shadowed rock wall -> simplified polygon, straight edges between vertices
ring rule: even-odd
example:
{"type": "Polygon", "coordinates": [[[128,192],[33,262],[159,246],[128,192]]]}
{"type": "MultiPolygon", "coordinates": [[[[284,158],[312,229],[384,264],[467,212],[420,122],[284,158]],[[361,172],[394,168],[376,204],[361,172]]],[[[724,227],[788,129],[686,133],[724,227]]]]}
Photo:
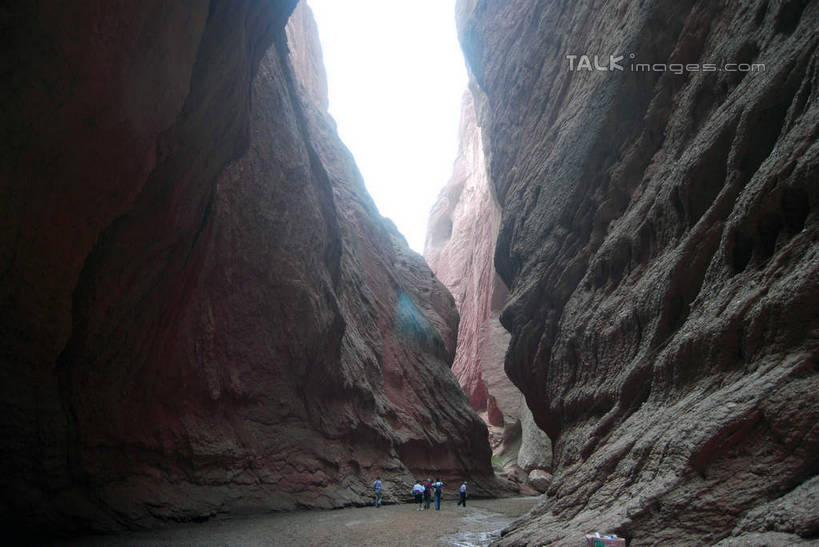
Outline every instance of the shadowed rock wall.
{"type": "Polygon", "coordinates": [[[504,535],[503,543],[578,543],[586,531],[614,531],[638,544],[714,542],[737,535],[752,542],[793,541],[818,536],[815,475],[819,467],[819,336],[819,270],[817,204],[819,193],[819,25],[819,1],[726,3],[714,2],[459,1],[459,35],[470,67],[492,184],[502,212],[494,264],[511,291],[500,320],[512,335],[505,370],[524,394],[536,421],[555,441],[555,479],[543,504],[504,535]],[[599,55],[598,64],[609,65],[609,55],[622,56],[620,70],[570,70],[567,55],[599,55]],[[645,70],[631,69],[630,63],[711,63],[724,70],[645,70]],[[765,70],[731,72],[725,63],[764,63],[765,70]]]}
{"type": "Polygon", "coordinates": [[[371,203],[350,154],[339,141],[323,105],[318,43],[299,29],[314,27],[302,9],[291,33],[292,57],[283,30],[295,2],[143,2],[117,4],[20,3],[0,11],[3,29],[3,150],[0,165],[0,298],[0,386],[4,520],[45,530],[152,526],[163,521],[207,518],[219,514],[314,506],[327,507],[368,501],[374,474],[383,474],[388,498],[404,496],[415,474],[476,475],[478,492],[491,472],[485,426],[471,409],[450,370],[458,318],[451,296],[371,203]]]}

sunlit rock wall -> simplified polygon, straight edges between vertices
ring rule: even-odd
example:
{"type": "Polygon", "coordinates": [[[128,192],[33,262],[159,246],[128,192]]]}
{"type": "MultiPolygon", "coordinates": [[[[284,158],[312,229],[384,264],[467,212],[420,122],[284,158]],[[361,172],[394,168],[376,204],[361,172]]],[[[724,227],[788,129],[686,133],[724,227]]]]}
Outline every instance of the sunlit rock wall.
{"type": "Polygon", "coordinates": [[[462,0],[458,3],[459,35],[471,71],[492,185],[502,212],[494,264],[511,291],[500,320],[512,335],[505,369],[524,394],[536,420],[554,439],[555,475],[546,500],[526,519],[517,522],[501,541],[508,544],[579,543],[588,531],[614,532],[631,539],[631,545],[711,543],[738,536],[754,544],[795,542],[818,535],[816,472],[819,468],[819,320],[819,254],[816,200],[819,196],[819,55],[819,2],[803,0],[733,4],[668,0],[653,2],[519,1],[462,0]],[[585,55],[609,68],[611,54],[624,70],[581,70],[570,71],[568,55],[585,55]],[[667,70],[631,70],[630,63],[675,64],[667,70]],[[731,71],[726,63],[764,64],[764,71],[731,71]],[[705,64],[723,67],[721,71],[702,71],[705,64]]]}
{"type": "MultiPolygon", "coordinates": [[[[503,446],[496,447],[496,452],[504,456],[504,466],[518,466],[517,452],[521,447],[521,414],[522,394],[510,381],[503,368],[504,358],[509,341],[509,334],[498,321],[499,313],[507,298],[507,288],[495,272],[493,261],[495,241],[500,220],[500,212],[488,181],[480,129],[477,123],[475,105],[471,92],[467,91],[462,100],[458,150],[451,178],[439,195],[430,213],[424,255],[435,274],[453,294],[460,316],[457,345],[453,371],[476,410],[485,411],[489,425],[507,428],[502,432],[503,446]]],[[[528,470],[538,467],[548,467],[551,456],[551,447],[548,439],[531,420],[525,423],[527,451],[534,456],[527,461],[528,470]]]]}
{"type": "Polygon", "coordinates": [[[2,516],[14,530],[63,531],[143,526],[236,513],[367,502],[373,475],[383,474],[388,500],[402,497],[417,474],[476,478],[476,491],[492,486],[487,431],[450,373],[458,317],[451,296],[371,203],[350,154],[340,142],[324,109],[317,42],[301,30],[314,26],[300,10],[288,50],[284,26],[296,2],[149,2],[124,4],[18,3],[1,11],[4,121],[0,181],[0,294],[3,308],[0,347],[2,516]]]}
{"type": "MultiPolygon", "coordinates": [[[[509,339],[502,327],[491,331],[489,322],[493,311],[498,311],[506,298],[506,287],[495,274],[492,259],[496,234],[500,218],[498,208],[490,191],[485,170],[480,129],[476,122],[474,104],[470,92],[463,95],[459,133],[459,148],[450,180],[440,194],[430,213],[424,255],[431,268],[453,295],[461,317],[458,334],[458,345],[453,370],[475,409],[486,411],[488,392],[480,357],[502,357],[509,339]]],[[[517,409],[508,408],[508,401],[503,400],[500,407],[517,414],[517,409]]]]}

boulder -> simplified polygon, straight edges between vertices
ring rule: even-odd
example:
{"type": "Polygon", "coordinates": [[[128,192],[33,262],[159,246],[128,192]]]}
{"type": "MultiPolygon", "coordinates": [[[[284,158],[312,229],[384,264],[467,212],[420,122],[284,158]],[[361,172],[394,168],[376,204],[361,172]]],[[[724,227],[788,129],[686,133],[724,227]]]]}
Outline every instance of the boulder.
{"type": "Polygon", "coordinates": [[[528,472],[527,484],[542,494],[547,491],[551,485],[553,476],[549,472],[541,469],[534,469],[528,472]]]}

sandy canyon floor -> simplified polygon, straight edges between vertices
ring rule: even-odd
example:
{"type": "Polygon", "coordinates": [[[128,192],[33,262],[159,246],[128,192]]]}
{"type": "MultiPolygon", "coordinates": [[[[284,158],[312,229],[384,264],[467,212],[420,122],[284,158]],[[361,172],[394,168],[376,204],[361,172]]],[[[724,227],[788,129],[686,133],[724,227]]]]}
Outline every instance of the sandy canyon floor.
{"type": "Polygon", "coordinates": [[[165,546],[198,545],[355,545],[404,546],[427,545],[471,547],[488,544],[499,536],[500,530],[514,519],[528,511],[537,501],[536,496],[499,499],[469,500],[465,509],[457,506],[455,498],[443,500],[440,511],[431,510],[418,512],[416,504],[387,505],[377,509],[373,507],[352,508],[329,511],[308,511],[229,519],[180,526],[160,530],[78,538],[58,544],[62,545],[165,546]]]}

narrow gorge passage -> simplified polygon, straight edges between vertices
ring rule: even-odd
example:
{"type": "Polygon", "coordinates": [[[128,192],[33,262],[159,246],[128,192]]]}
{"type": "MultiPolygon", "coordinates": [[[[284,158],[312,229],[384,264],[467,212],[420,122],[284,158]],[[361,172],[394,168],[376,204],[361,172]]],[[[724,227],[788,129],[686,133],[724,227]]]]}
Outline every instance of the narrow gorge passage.
{"type": "Polygon", "coordinates": [[[455,166],[430,214],[423,258],[377,207],[329,112],[317,30],[307,5],[293,0],[158,0],[92,3],[16,2],[0,9],[3,72],[0,168],[0,470],[4,483],[0,513],[9,536],[22,542],[100,538],[104,541],[198,541],[322,544],[343,538],[355,545],[357,528],[413,545],[418,536],[442,544],[580,545],[589,533],[616,534],[629,545],[810,545],[819,540],[819,215],[819,0],[679,1],[457,0],[454,18],[468,73],[455,166]],[[425,477],[444,479],[446,503],[441,513],[415,511],[410,488],[425,477]],[[386,506],[373,508],[373,480],[381,476],[386,506]],[[471,495],[465,511],[453,502],[465,478],[471,495]]]}
{"type": "Polygon", "coordinates": [[[466,90],[462,100],[458,152],[451,177],[440,193],[430,213],[425,244],[424,256],[431,269],[453,295],[460,315],[456,351],[452,369],[474,409],[478,411],[488,426],[495,470],[530,493],[547,491],[551,480],[552,443],[548,435],[537,426],[521,392],[509,379],[504,369],[504,361],[510,337],[498,318],[508,298],[508,288],[496,271],[494,265],[495,243],[500,225],[501,212],[488,178],[482,135],[477,119],[476,104],[471,91],[466,90]]]}

